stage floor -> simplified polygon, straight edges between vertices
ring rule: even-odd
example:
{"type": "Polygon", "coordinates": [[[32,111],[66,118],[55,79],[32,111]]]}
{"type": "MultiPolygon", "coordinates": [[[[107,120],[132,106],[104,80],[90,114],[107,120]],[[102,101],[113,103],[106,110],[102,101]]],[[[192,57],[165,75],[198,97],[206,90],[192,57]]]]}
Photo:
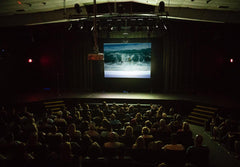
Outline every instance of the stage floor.
{"type": "Polygon", "coordinates": [[[41,93],[36,93],[20,94],[16,96],[14,101],[18,103],[29,103],[42,101],[46,101],[58,99],[83,99],[88,100],[86,99],[92,100],[94,99],[100,101],[106,100],[107,101],[122,100],[122,101],[126,100],[131,101],[141,101],[152,102],[157,101],[155,102],[164,101],[186,101],[214,106],[222,107],[227,108],[231,108],[240,109],[239,104],[239,99],[237,98],[223,96],[217,95],[200,95],[190,94],[186,95],[182,94],[177,94],[155,93],[146,93],[148,92],[139,93],[129,92],[131,93],[115,92],[71,92],[63,93],[59,94],[50,92],[39,92],[41,93]]]}

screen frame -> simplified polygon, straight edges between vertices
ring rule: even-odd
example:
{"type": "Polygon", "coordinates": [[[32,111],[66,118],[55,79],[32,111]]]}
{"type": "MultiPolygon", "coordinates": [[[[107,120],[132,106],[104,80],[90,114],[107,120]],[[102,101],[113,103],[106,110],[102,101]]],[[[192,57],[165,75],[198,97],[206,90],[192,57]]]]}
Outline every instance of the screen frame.
{"type": "MultiPolygon", "coordinates": [[[[111,44],[121,45],[128,44],[145,44],[150,45],[150,54],[151,55],[150,62],[150,71],[129,71],[129,74],[126,75],[124,71],[119,71],[120,72],[119,76],[114,76],[114,72],[115,71],[109,71],[110,75],[109,73],[110,76],[106,76],[105,65],[106,65],[104,60],[103,74],[105,79],[148,79],[148,80],[152,78],[152,42],[148,41],[150,40],[145,41],[147,40],[142,41],[142,40],[128,42],[124,41],[118,42],[120,41],[112,41],[111,39],[111,42],[107,41],[107,42],[105,41],[102,43],[103,53],[105,53],[105,43],[106,45],[111,44]],[[122,74],[120,73],[122,72],[122,74]],[[113,76],[111,76],[112,74],[113,76]],[[139,72],[141,73],[138,73],[139,72]]],[[[145,48],[149,48],[149,47],[147,47],[145,48]]]]}

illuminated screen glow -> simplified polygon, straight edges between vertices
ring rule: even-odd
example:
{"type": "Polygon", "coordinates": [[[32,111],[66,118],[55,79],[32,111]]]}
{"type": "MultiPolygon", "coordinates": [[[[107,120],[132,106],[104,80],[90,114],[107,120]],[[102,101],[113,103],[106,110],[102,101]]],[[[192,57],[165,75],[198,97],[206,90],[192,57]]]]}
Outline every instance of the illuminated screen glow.
{"type": "Polygon", "coordinates": [[[150,78],[151,76],[151,43],[104,43],[104,77],[107,78],[150,78]]]}

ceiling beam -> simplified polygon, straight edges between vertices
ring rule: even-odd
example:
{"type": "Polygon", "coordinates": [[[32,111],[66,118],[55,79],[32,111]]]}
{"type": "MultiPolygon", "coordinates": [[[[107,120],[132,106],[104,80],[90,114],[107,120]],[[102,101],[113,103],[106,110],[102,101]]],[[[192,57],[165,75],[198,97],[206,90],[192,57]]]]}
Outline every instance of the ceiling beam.
{"type": "MultiPolygon", "coordinates": [[[[57,10],[49,12],[36,13],[28,14],[22,14],[6,16],[1,16],[0,19],[1,24],[0,27],[18,26],[27,25],[32,25],[45,24],[63,22],[67,22],[77,20],[80,18],[87,18],[92,17],[87,14],[87,13],[85,9],[83,9],[83,13],[77,14],[74,8],[68,8],[66,12],[68,13],[64,16],[64,10],[57,10]]],[[[171,7],[173,8],[167,8],[166,11],[168,11],[169,15],[168,19],[194,20],[193,21],[215,22],[228,23],[240,23],[240,12],[224,11],[202,10],[198,9],[182,8],[171,7]]],[[[109,19],[110,16],[111,18],[111,15],[107,14],[109,19]]],[[[151,14],[156,16],[158,14],[151,14]]]]}

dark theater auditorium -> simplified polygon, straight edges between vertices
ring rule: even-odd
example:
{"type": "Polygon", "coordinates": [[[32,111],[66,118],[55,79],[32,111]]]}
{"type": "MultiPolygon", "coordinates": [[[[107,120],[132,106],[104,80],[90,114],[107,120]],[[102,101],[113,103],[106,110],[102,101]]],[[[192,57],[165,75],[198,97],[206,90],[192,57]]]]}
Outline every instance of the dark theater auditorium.
{"type": "Polygon", "coordinates": [[[0,7],[0,167],[7,167],[194,167],[240,167],[240,44],[240,0],[77,0],[1,0],[0,7]]]}

